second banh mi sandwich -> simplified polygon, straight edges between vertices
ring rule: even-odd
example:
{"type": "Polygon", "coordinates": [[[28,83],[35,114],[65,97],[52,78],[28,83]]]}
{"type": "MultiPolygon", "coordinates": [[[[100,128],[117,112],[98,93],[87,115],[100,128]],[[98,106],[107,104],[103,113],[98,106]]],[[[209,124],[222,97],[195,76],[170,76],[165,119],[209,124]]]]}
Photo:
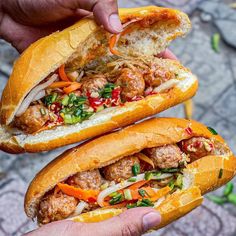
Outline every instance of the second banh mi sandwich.
{"type": "Polygon", "coordinates": [[[74,25],[62,31],[54,33],[33,43],[20,57],[15,63],[12,74],[3,92],[0,111],[1,122],[0,133],[0,149],[11,153],[34,152],[49,150],[66,145],[75,143],[129,124],[141,119],[160,112],[170,107],[185,101],[194,95],[197,89],[197,79],[192,73],[178,62],[173,60],[158,58],[158,54],[164,51],[170,42],[178,36],[184,36],[189,30],[191,26],[187,15],[177,10],[152,6],[143,8],[125,9],[120,9],[119,13],[124,28],[123,32],[117,35],[112,35],[95,24],[94,20],[89,18],[83,19],[74,25]]]}
{"type": "Polygon", "coordinates": [[[175,118],[154,118],[113,133],[103,136],[78,146],[65,152],[50,163],[37,174],[28,188],[25,198],[25,211],[28,217],[37,218],[39,225],[68,218],[78,222],[95,222],[107,219],[133,207],[149,206],[153,207],[161,213],[162,218],[161,227],[184,215],[202,203],[202,195],[223,185],[233,178],[236,172],[236,159],[224,140],[218,135],[214,129],[205,126],[195,121],[175,118]]]}

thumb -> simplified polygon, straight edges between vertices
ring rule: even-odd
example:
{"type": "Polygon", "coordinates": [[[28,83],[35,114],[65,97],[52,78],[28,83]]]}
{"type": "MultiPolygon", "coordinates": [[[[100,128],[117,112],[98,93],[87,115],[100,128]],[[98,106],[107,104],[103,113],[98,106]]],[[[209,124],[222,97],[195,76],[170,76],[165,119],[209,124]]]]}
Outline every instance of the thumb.
{"type": "Polygon", "coordinates": [[[126,211],[120,215],[112,218],[108,220],[97,223],[89,224],[85,224],[89,227],[82,227],[87,230],[85,230],[82,235],[86,235],[107,236],[133,236],[140,235],[154,227],[158,225],[161,221],[161,217],[159,213],[155,209],[148,207],[144,207],[142,208],[137,208],[131,209],[126,211]]]}

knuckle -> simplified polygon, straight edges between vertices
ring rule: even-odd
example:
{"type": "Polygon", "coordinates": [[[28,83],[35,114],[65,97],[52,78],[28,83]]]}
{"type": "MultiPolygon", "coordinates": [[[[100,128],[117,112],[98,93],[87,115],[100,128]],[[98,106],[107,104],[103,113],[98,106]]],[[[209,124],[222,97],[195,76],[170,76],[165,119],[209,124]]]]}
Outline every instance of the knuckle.
{"type": "Polygon", "coordinates": [[[139,229],[136,224],[131,222],[126,219],[121,218],[123,217],[118,216],[120,219],[122,227],[121,228],[121,235],[124,236],[136,236],[141,235],[141,233],[139,229]]]}
{"type": "Polygon", "coordinates": [[[140,234],[136,227],[134,226],[136,225],[133,225],[129,223],[130,224],[125,224],[123,228],[122,227],[121,235],[124,236],[133,236],[140,235],[140,234]]]}

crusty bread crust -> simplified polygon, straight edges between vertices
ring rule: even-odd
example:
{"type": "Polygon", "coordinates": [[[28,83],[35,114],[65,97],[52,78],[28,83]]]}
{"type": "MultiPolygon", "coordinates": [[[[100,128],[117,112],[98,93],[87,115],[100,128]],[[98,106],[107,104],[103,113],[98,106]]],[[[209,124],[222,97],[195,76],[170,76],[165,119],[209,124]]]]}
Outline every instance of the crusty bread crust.
{"type": "MultiPolygon", "coordinates": [[[[78,50],[80,54],[80,48],[82,45],[85,53],[75,60],[78,66],[83,67],[90,60],[95,58],[89,55],[89,50],[93,49],[93,45],[86,46],[88,40],[94,36],[99,31],[103,32],[103,36],[107,34],[102,28],[96,25],[93,19],[87,18],[81,20],[72,26],[60,32],[59,31],[41,39],[31,45],[20,57],[15,63],[14,66],[13,71],[3,92],[1,102],[1,123],[8,125],[13,119],[18,108],[29,91],[38,84],[61,65],[69,61],[78,50]]],[[[190,22],[187,15],[179,11],[170,9],[152,6],[150,7],[128,9],[121,9],[119,11],[122,22],[126,22],[137,18],[146,20],[146,24],[150,25],[152,20],[156,19],[159,25],[165,26],[166,31],[170,27],[175,27],[172,29],[179,29],[168,36],[169,37],[162,40],[165,41],[165,47],[172,40],[178,36],[186,34],[190,27],[190,22]]],[[[107,54],[108,50],[102,50],[103,54],[107,54]]],[[[99,39],[95,39],[94,43],[98,43],[99,39]]],[[[152,53],[157,54],[158,50],[152,53]]],[[[108,48],[106,44],[104,47],[108,48]]],[[[162,48],[163,51],[166,48],[162,48]]]]}
{"type": "Polygon", "coordinates": [[[105,133],[117,128],[128,125],[139,120],[155,114],[167,109],[186,100],[194,95],[197,89],[198,85],[196,77],[187,69],[180,65],[179,62],[165,59],[163,60],[168,68],[172,71],[178,74],[179,85],[177,85],[172,89],[166,92],[155,95],[149,96],[139,101],[126,103],[124,106],[106,109],[93,116],[88,120],[83,122],[81,124],[58,126],[50,130],[46,130],[33,135],[19,134],[15,134],[13,129],[5,126],[0,126],[0,149],[12,153],[33,152],[37,152],[51,150],[55,148],[74,143],[105,133]]]}
{"type": "MultiPolygon", "coordinates": [[[[60,32],[56,32],[33,43],[20,57],[15,63],[12,74],[2,94],[0,113],[1,122],[0,131],[0,149],[11,153],[34,152],[44,151],[81,141],[126,125],[164,110],[181,102],[193,96],[197,89],[197,83],[196,78],[191,80],[191,85],[184,92],[176,89],[168,94],[153,96],[142,101],[133,104],[129,103],[125,107],[119,114],[110,114],[107,117],[97,118],[96,123],[92,120],[82,124],[54,128],[34,135],[20,134],[8,126],[13,120],[16,112],[23,100],[30,90],[38,84],[61,65],[65,63],[70,67],[82,68],[92,60],[111,55],[108,46],[108,41],[110,34],[106,32],[100,27],[98,27],[92,19],[87,18],[80,21],[74,25],[60,32]]],[[[184,36],[189,30],[191,26],[187,15],[177,10],[152,6],[147,7],[128,9],[120,9],[119,13],[123,23],[137,18],[147,26],[143,29],[137,28],[134,31],[123,36],[129,39],[129,47],[123,45],[117,44],[117,49],[125,55],[130,56],[137,56],[139,55],[152,56],[164,50],[173,39],[179,36],[184,36]]],[[[181,70],[189,73],[189,77],[194,77],[192,73],[176,62],[171,62],[177,70],[181,70]]],[[[166,63],[172,64],[167,59],[166,63]]]]}
{"type": "MultiPolygon", "coordinates": [[[[51,189],[58,183],[79,172],[103,167],[116,161],[125,156],[131,155],[140,151],[145,148],[157,147],[162,145],[176,143],[184,139],[188,139],[194,136],[201,136],[209,138],[226,145],[223,139],[218,135],[214,135],[203,125],[195,121],[175,118],[158,118],[148,120],[138,124],[125,128],[121,130],[98,138],[67,151],[55,159],[37,174],[31,183],[26,194],[25,201],[25,210],[27,215],[32,218],[36,216],[36,210],[41,198],[45,193],[51,189]],[[189,133],[187,128],[191,128],[193,132],[189,133]]],[[[220,157],[216,156],[204,157],[189,165],[187,169],[191,178],[193,179],[191,185],[197,185],[203,193],[212,189],[220,186],[225,183],[235,175],[236,165],[235,159],[230,150],[225,156],[220,157]],[[223,169],[223,176],[218,181],[219,170],[223,169]],[[213,165],[207,165],[209,161],[213,165]]]]}

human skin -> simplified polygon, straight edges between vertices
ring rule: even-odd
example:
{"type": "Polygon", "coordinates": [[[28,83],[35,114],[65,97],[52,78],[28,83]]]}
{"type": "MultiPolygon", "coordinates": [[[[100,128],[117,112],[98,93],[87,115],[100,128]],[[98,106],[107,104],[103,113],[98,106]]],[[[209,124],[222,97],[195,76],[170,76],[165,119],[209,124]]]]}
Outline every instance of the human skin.
{"type": "MultiPolygon", "coordinates": [[[[38,39],[47,35],[57,30],[60,30],[74,23],[83,17],[93,13],[95,21],[100,25],[102,25],[105,29],[111,33],[118,33],[122,31],[122,26],[118,14],[117,0],[33,0],[0,0],[0,37],[12,44],[20,53],[26,49],[29,45],[38,39]]],[[[177,59],[173,53],[167,50],[161,54],[161,57],[173,59],[177,59]]]]}
{"type": "Polygon", "coordinates": [[[25,236],[41,236],[45,235],[56,236],[88,236],[92,235],[101,236],[138,236],[151,229],[159,224],[161,220],[161,218],[158,212],[152,208],[146,207],[142,207],[128,210],[120,215],[105,221],[97,223],[78,223],[66,220],[52,223],[43,226],[38,229],[24,235],[25,236]]]}

